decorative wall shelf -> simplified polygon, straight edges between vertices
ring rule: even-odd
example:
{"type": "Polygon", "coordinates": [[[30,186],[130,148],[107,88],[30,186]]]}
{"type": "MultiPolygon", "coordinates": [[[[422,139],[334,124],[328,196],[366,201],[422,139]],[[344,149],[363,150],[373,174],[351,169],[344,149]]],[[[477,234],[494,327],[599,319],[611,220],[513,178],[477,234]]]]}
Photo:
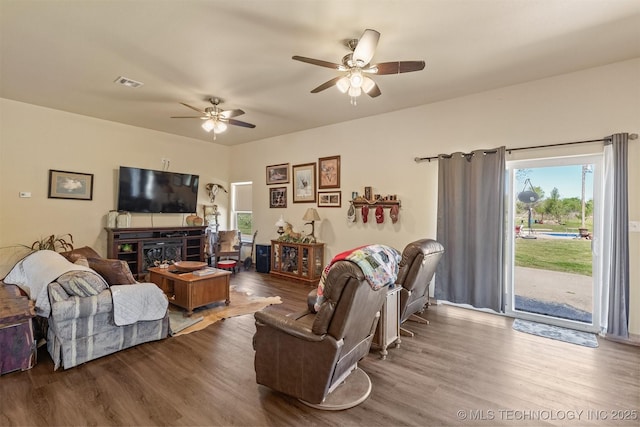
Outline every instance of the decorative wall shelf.
{"type": "Polygon", "coordinates": [[[371,201],[361,198],[360,198],[349,201],[357,208],[365,206],[374,207],[381,206],[384,208],[388,207],[389,208],[396,206],[401,207],[401,203],[400,200],[383,200],[383,199],[371,201]]]}

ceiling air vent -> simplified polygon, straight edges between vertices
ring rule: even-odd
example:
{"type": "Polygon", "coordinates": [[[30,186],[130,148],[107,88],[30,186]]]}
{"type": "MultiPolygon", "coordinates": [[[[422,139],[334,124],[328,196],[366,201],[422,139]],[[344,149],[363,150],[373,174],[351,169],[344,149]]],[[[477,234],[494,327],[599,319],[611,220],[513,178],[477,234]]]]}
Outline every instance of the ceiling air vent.
{"type": "Polygon", "coordinates": [[[133,88],[137,88],[143,85],[145,83],[140,82],[121,76],[119,76],[114,82],[125,86],[133,88]]]}

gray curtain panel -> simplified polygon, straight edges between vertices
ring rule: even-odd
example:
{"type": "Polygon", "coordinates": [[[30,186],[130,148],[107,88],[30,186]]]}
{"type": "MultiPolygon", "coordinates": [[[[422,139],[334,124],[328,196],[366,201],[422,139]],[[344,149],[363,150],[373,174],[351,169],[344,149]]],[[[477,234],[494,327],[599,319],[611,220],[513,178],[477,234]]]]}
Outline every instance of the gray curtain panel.
{"type": "Polygon", "coordinates": [[[440,300],[492,309],[503,313],[504,263],[505,192],[506,167],[505,162],[505,147],[490,150],[478,150],[468,154],[458,153],[439,156],[437,239],[445,248],[444,256],[437,269],[435,284],[435,297],[440,300]]]}
{"type": "Polygon", "coordinates": [[[613,185],[607,190],[612,192],[612,208],[611,223],[609,227],[611,234],[610,265],[609,286],[607,334],[613,336],[621,338],[628,338],[629,292],[629,229],[628,206],[628,133],[613,134],[611,138],[612,170],[613,185]]]}

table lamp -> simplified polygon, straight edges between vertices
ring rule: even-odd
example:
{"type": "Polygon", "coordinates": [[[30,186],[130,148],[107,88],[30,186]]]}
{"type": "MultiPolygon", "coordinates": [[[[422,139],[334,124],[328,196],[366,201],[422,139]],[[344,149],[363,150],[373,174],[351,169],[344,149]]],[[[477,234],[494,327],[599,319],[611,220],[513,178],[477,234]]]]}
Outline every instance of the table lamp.
{"type": "Polygon", "coordinates": [[[318,213],[316,209],[314,208],[308,208],[303,217],[304,222],[305,221],[310,221],[304,224],[311,224],[312,228],[311,232],[309,235],[315,242],[314,229],[314,222],[316,221],[320,221],[320,218],[318,213]]]}
{"type": "Polygon", "coordinates": [[[281,235],[284,233],[284,227],[286,224],[285,219],[284,221],[282,214],[279,219],[275,224],[276,227],[278,227],[277,232],[280,236],[281,235]]]}

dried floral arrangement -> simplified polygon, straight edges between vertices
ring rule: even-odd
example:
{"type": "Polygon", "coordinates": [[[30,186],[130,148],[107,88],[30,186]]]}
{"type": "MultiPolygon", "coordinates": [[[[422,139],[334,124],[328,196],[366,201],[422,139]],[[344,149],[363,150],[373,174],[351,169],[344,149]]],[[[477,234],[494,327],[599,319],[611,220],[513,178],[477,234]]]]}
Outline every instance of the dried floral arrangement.
{"type": "Polygon", "coordinates": [[[73,243],[73,239],[72,234],[68,233],[63,235],[57,236],[53,234],[47,237],[34,241],[30,247],[33,250],[50,250],[58,252],[70,251],[74,249],[73,243]]]}

